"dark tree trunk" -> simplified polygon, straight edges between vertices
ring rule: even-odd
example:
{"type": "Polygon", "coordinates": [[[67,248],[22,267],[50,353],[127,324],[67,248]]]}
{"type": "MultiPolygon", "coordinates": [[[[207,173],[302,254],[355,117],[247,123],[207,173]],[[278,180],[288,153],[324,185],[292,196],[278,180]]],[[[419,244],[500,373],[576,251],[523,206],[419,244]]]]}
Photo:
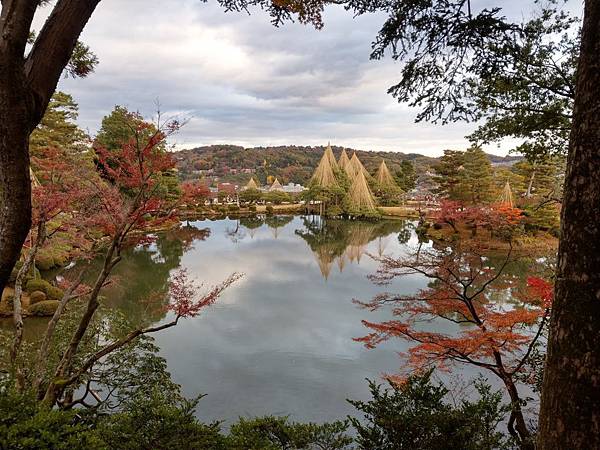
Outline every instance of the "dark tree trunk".
{"type": "Polygon", "coordinates": [[[0,60],[0,294],[3,289],[20,254],[22,246],[30,229],[31,223],[31,194],[28,143],[31,127],[31,100],[28,96],[22,69],[16,65],[10,66],[4,63],[11,60],[3,54],[0,60]]]}
{"type": "Polygon", "coordinates": [[[570,449],[600,449],[600,0],[586,0],[576,87],[573,122],[570,140],[561,221],[561,236],[556,277],[555,298],[550,326],[550,335],[542,395],[538,443],[541,450],[570,449]]]}
{"type": "Polygon", "coordinates": [[[31,25],[39,0],[0,0],[1,9],[0,14],[0,293],[4,289],[31,226],[31,195],[28,141],[30,134],[40,121],[62,73],[69,60],[80,33],[100,0],[58,0],[38,36],[28,56],[24,55],[31,25]]]}

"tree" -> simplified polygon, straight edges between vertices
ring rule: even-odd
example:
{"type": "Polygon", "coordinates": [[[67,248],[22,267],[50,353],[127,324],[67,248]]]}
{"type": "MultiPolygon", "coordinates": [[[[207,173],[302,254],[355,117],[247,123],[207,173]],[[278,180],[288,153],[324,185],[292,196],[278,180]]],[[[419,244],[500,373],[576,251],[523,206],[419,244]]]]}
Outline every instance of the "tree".
{"type": "Polygon", "coordinates": [[[51,98],[45,113],[40,123],[31,134],[29,145],[31,156],[36,156],[41,149],[54,148],[72,152],[83,151],[87,150],[86,142],[87,138],[84,132],[77,126],[76,122],[79,113],[78,106],[70,95],[59,91],[54,93],[51,98]]]}
{"type": "Polygon", "coordinates": [[[489,203],[493,198],[493,180],[491,164],[489,159],[480,147],[472,147],[467,149],[463,156],[463,160],[462,171],[460,171],[459,180],[460,192],[464,195],[464,199],[474,205],[479,205],[489,203]]]}
{"type": "MultiPolygon", "coordinates": [[[[600,421],[598,417],[598,400],[600,396],[600,304],[596,295],[600,290],[600,228],[590,225],[600,223],[600,179],[597,175],[600,169],[600,118],[597,113],[600,106],[600,94],[596,88],[600,80],[600,74],[596,69],[596,59],[600,49],[600,3],[595,0],[585,0],[583,22],[571,59],[576,67],[574,80],[568,81],[570,76],[557,61],[569,61],[551,56],[541,68],[542,76],[554,71],[573,96],[566,172],[561,217],[561,231],[556,279],[555,300],[550,330],[549,349],[541,404],[539,447],[543,450],[559,448],[582,449],[600,447],[600,421]]],[[[400,82],[389,90],[401,101],[409,101],[422,108],[416,120],[438,120],[443,122],[478,119],[480,110],[470,94],[471,88],[504,68],[511,70],[514,61],[503,59],[503,47],[519,46],[523,39],[539,34],[535,29],[511,22],[501,15],[501,2],[492,7],[474,11],[470,1],[453,0],[441,2],[391,2],[382,7],[390,14],[375,43],[373,57],[383,57],[387,49],[391,49],[393,58],[404,61],[400,82]]],[[[549,94],[557,87],[552,83],[548,83],[536,99],[532,98],[531,105],[552,111],[555,97],[549,94]]],[[[372,11],[381,5],[365,5],[363,11],[372,11]]],[[[539,43],[558,42],[541,35],[539,43]]],[[[559,117],[557,129],[564,128],[559,117]]],[[[546,128],[542,119],[541,135],[546,128]]]]}
{"type": "Polygon", "coordinates": [[[476,380],[475,385],[479,398],[474,401],[464,399],[460,402],[448,402],[448,389],[440,384],[434,384],[431,379],[433,370],[420,375],[412,375],[402,384],[391,383],[388,389],[382,390],[381,386],[369,381],[371,398],[368,402],[348,400],[353,406],[364,414],[364,419],[350,418],[352,424],[357,432],[357,442],[360,449],[399,450],[411,449],[418,450],[447,450],[454,449],[477,450],[495,450],[505,448],[510,448],[503,435],[497,431],[497,427],[504,417],[506,409],[501,403],[501,394],[493,391],[481,380],[476,380]]]}
{"type": "MultiPolygon", "coordinates": [[[[98,61],[85,45],[76,41],[101,0],[58,0],[54,5],[40,32],[36,36],[31,29],[37,7],[48,2],[36,0],[1,0],[0,23],[0,202],[0,291],[2,291],[18,258],[31,224],[31,181],[29,175],[30,163],[28,141],[30,135],[42,118],[63,71],[72,76],[87,76],[98,61]],[[33,44],[30,51],[26,54],[27,43],[33,44]]],[[[322,27],[323,2],[272,2],[268,0],[218,0],[227,11],[247,11],[252,5],[268,11],[274,25],[279,25],[295,16],[302,23],[322,27]]]]}
{"type": "Polygon", "coordinates": [[[417,178],[413,162],[407,160],[403,160],[400,165],[400,170],[396,171],[395,178],[398,185],[404,192],[408,192],[415,188],[416,184],[416,178],[417,178]]]}
{"type": "Polygon", "coordinates": [[[518,388],[517,374],[521,372],[543,331],[550,312],[551,295],[540,296],[537,290],[526,295],[513,295],[512,305],[501,305],[492,298],[494,290],[510,289],[514,294],[518,293],[514,278],[506,271],[514,261],[511,250],[497,268],[492,268],[485,255],[475,242],[464,240],[455,246],[422,250],[403,258],[382,257],[377,259],[381,265],[373,279],[377,283],[386,284],[398,276],[419,274],[429,279],[429,285],[415,294],[401,295],[386,293],[378,295],[368,302],[356,302],[361,306],[372,311],[391,304],[395,319],[380,323],[362,321],[372,332],[366,336],[356,339],[371,348],[391,338],[403,338],[414,344],[407,356],[409,369],[424,370],[436,365],[445,367],[450,363],[468,364],[492,373],[502,382],[511,401],[511,414],[508,423],[509,433],[526,449],[533,448],[532,433],[525,420],[522,409],[525,402],[518,388]],[[454,332],[430,331],[421,325],[433,319],[461,326],[454,332]]]}
{"type": "Polygon", "coordinates": [[[460,190],[461,186],[460,172],[462,168],[464,160],[464,152],[449,150],[444,150],[444,155],[440,158],[440,162],[433,167],[436,175],[432,178],[438,185],[436,192],[443,197],[452,200],[462,200],[464,196],[460,190]]]}
{"type": "MultiPolygon", "coordinates": [[[[171,168],[174,164],[169,154],[156,150],[169,134],[180,128],[178,122],[169,122],[144,142],[141,138],[148,130],[143,123],[136,130],[136,138],[123,145],[120,150],[108,150],[97,146],[98,159],[109,182],[97,176],[76,177],[81,200],[77,205],[80,221],[76,229],[85,236],[101,233],[106,250],[102,267],[93,285],[82,292],[75,293],[82,279],[73,281],[65,292],[43,336],[35,357],[35,363],[27,375],[20,374],[18,360],[22,323],[16,323],[15,341],[11,356],[12,366],[17,366],[15,382],[18,391],[30,390],[49,407],[57,405],[67,409],[79,405],[88,406],[87,396],[94,396],[96,403],[107,402],[110,398],[102,399],[93,390],[94,383],[109,384],[111,377],[117,377],[119,353],[129,348],[129,344],[142,336],[175,326],[181,318],[195,316],[215,301],[223,290],[238,279],[239,275],[235,274],[203,295],[198,295],[198,287],[188,280],[185,271],[175,272],[169,283],[169,301],[165,310],[171,313],[170,320],[155,326],[143,324],[136,328],[114,333],[119,328],[113,327],[107,335],[102,335],[102,321],[96,319],[100,303],[100,293],[109,280],[112,271],[119,262],[124,248],[152,240],[143,232],[172,220],[178,202],[160,195],[158,175],[171,168]],[[81,314],[76,315],[66,345],[53,348],[52,343],[56,340],[55,331],[71,300],[83,297],[81,314]],[[85,233],[86,228],[92,229],[95,233],[85,233]],[[51,353],[58,353],[57,358],[50,358],[51,353]]],[[[54,189],[41,205],[46,209],[60,197],[54,189]]],[[[25,264],[29,263],[44,232],[38,231],[35,245],[30,252],[25,264]]],[[[57,173],[49,173],[49,179],[56,179],[57,173]]],[[[73,188],[66,190],[66,194],[72,195],[73,188]]],[[[15,318],[19,303],[15,301],[15,318]]],[[[109,389],[109,398],[115,390],[109,389]]]]}

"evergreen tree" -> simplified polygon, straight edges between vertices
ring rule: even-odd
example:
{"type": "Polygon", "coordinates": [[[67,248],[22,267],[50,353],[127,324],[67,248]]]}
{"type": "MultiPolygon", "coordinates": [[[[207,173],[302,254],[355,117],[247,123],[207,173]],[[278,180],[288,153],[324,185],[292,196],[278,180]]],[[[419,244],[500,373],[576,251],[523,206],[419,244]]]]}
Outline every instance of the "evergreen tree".
{"type": "Polygon", "coordinates": [[[438,186],[435,192],[443,197],[453,200],[459,200],[463,198],[461,191],[461,177],[460,172],[462,169],[464,158],[463,152],[451,150],[444,150],[444,155],[440,158],[440,162],[433,168],[436,174],[433,178],[438,186]]]}
{"type": "Polygon", "coordinates": [[[32,156],[39,156],[40,149],[47,148],[53,148],[62,149],[68,151],[80,151],[85,149],[84,142],[86,138],[86,134],[77,126],[76,122],[78,115],[78,105],[74,101],[72,96],[63,92],[58,91],[52,96],[47,109],[40,123],[32,133],[30,137],[30,149],[32,156]]]}
{"type": "Polygon", "coordinates": [[[408,192],[416,187],[416,183],[417,176],[415,170],[414,165],[411,161],[403,160],[400,165],[400,170],[397,171],[395,175],[396,182],[403,192],[408,192]]]}
{"type": "Polygon", "coordinates": [[[464,153],[463,160],[463,169],[460,173],[460,181],[459,183],[461,195],[464,195],[464,200],[473,204],[478,204],[487,203],[493,200],[493,174],[490,160],[480,147],[471,147],[464,153]]]}

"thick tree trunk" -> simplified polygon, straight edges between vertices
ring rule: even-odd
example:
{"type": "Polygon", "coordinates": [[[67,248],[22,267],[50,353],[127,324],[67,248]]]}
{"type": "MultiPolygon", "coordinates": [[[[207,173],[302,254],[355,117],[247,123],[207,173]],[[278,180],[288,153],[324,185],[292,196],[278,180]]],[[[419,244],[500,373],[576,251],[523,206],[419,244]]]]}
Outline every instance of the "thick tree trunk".
{"type": "Polygon", "coordinates": [[[561,239],[559,249],[555,293],[542,395],[538,443],[541,450],[570,449],[600,449],[600,58],[600,0],[586,0],[576,87],[576,94],[562,209],[561,239]]]}
{"type": "Polygon", "coordinates": [[[4,63],[11,60],[5,57],[0,58],[0,79],[0,294],[4,288],[13,268],[20,255],[21,249],[31,226],[31,194],[28,143],[31,128],[31,117],[30,113],[32,104],[31,98],[27,93],[21,67],[10,67],[4,63]]]}

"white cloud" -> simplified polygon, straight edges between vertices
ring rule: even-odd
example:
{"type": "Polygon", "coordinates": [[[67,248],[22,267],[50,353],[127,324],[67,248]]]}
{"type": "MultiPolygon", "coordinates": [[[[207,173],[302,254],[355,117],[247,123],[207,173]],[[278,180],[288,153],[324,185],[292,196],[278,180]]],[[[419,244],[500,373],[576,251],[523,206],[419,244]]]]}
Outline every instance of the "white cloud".
{"type": "MultiPolygon", "coordinates": [[[[292,23],[279,28],[273,27],[265,13],[256,10],[250,15],[242,13],[225,13],[217,4],[191,0],[164,2],[156,0],[103,0],[81,37],[97,53],[100,63],[95,74],[84,80],[63,79],[58,87],[73,94],[81,109],[80,123],[92,132],[96,131],[102,118],[117,103],[149,116],[153,114],[157,97],[167,114],[179,114],[192,118],[177,138],[179,148],[216,143],[229,143],[247,146],[286,144],[315,145],[330,141],[355,148],[439,154],[446,148],[461,148],[467,145],[464,135],[469,133],[473,126],[460,124],[444,127],[413,123],[415,111],[397,103],[385,90],[397,80],[399,66],[391,60],[369,61],[370,44],[383,21],[383,16],[371,15],[354,18],[340,7],[326,10],[324,30],[292,23]]],[[[46,8],[37,21],[39,27],[46,8]]]]}

